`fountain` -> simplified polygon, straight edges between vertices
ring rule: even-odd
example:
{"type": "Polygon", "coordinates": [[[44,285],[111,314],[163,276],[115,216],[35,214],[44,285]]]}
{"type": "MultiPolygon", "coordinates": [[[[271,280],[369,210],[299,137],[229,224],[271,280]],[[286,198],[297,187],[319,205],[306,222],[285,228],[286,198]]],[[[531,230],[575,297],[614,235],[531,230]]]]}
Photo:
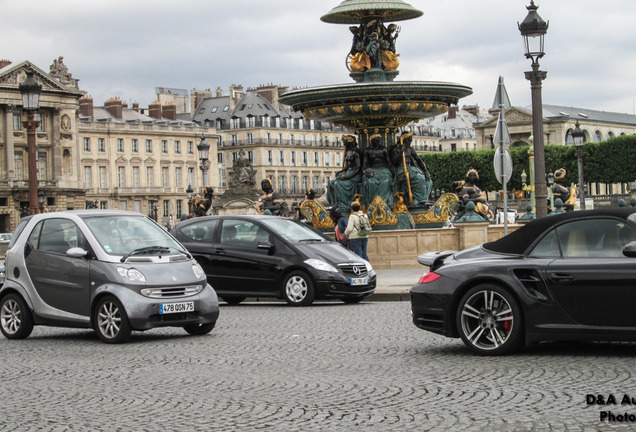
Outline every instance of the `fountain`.
{"type": "MultiPolygon", "coordinates": [[[[355,131],[355,136],[342,137],[346,145],[343,168],[329,184],[328,198],[331,205],[345,211],[353,200],[360,201],[375,229],[394,229],[440,227],[447,221],[457,197],[453,194],[444,194],[434,203],[427,202],[432,182],[425,167],[410,145],[411,138],[408,133],[398,134],[401,128],[412,122],[446,112],[451,104],[457,105],[459,99],[473,93],[471,88],[460,84],[431,81],[394,81],[398,74],[399,62],[395,44],[401,29],[392,22],[417,18],[424,14],[401,0],[345,0],[320,19],[324,22],[350,25],[353,41],[345,63],[354,83],[322,86],[290,91],[281,96],[280,102],[300,111],[308,119],[341,125],[355,131]]],[[[333,226],[320,203],[305,201],[300,210],[318,228],[326,229],[333,226]]]]}

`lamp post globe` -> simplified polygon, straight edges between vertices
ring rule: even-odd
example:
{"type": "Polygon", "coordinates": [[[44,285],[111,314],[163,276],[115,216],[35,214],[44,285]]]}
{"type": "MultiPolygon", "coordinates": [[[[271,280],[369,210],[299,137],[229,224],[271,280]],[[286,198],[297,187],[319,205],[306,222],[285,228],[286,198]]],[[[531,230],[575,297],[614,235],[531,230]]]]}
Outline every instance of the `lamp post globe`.
{"type": "Polygon", "coordinates": [[[192,214],[193,212],[192,204],[193,190],[191,184],[188,184],[188,186],[185,191],[187,195],[188,203],[188,214],[192,214]]]}
{"type": "Polygon", "coordinates": [[[36,131],[41,122],[35,120],[34,112],[39,108],[39,100],[42,89],[42,85],[35,79],[33,70],[28,70],[26,78],[19,86],[22,99],[22,109],[27,112],[27,120],[22,123],[27,132],[28,173],[29,199],[30,213],[33,214],[39,213],[38,200],[37,158],[36,141],[36,131]]]}
{"type": "Polygon", "coordinates": [[[547,193],[545,171],[544,132],[543,131],[543,111],[541,89],[542,91],[542,82],[546,77],[548,73],[539,70],[538,59],[545,55],[544,44],[544,39],[549,23],[543,20],[537,13],[538,6],[531,0],[531,4],[527,6],[528,14],[522,23],[517,23],[524,42],[525,56],[532,60],[532,71],[525,72],[525,77],[531,82],[532,110],[534,145],[534,170],[536,209],[537,218],[547,216],[547,193]]]}
{"type": "Polygon", "coordinates": [[[583,145],[585,137],[585,133],[580,127],[578,120],[577,120],[574,131],[572,132],[572,136],[577,153],[578,172],[579,178],[579,204],[581,210],[585,210],[585,188],[583,168],[583,145]]]}

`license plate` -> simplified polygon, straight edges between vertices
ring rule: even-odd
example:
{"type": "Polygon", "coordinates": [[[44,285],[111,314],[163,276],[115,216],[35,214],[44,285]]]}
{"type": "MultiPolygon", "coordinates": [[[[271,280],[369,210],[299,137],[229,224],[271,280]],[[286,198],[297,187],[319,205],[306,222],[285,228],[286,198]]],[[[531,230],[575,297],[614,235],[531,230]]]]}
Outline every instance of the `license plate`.
{"type": "Polygon", "coordinates": [[[367,285],[369,282],[369,277],[366,277],[362,278],[351,278],[350,281],[350,285],[352,286],[367,285]]]}
{"type": "Polygon", "coordinates": [[[160,304],[160,309],[159,313],[162,314],[176,313],[189,312],[194,311],[194,302],[182,302],[178,303],[174,303],[160,304]]]}

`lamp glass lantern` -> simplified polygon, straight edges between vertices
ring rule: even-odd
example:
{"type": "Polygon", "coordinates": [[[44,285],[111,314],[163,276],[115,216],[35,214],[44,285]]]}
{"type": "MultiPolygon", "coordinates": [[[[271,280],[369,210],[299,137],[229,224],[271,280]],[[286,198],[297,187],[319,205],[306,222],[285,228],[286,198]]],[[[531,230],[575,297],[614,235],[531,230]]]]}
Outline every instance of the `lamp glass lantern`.
{"type": "Polygon", "coordinates": [[[29,71],[24,81],[19,85],[19,89],[21,93],[23,109],[29,111],[33,111],[38,109],[39,105],[39,99],[42,89],[42,85],[36,80],[34,76],[33,71],[29,71]]]}
{"type": "Polygon", "coordinates": [[[197,146],[197,147],[199,154],[199,159],[201,160],[202,164],[205,164],[209,159],[209,152],[210,146],[205,139],[204,135],[201,136],[201,141],[197,146]]]}
{"type": "Polygon", "coordinates": [[[523,38],[525,54],[526,58],[532,59],[534,63],[545,54],[545,49],[544,40],[550,23],[543,20],[537,13],[538,6],[534,5],[534,0],[531,0],[531,4],[527,6],[528,14],[522,23],[518,24],[519,29],[523,38]]]}
{"type": "Polygon", "coordinates": [[[581,148],[583,145],[585,134],[583,130],[580,127],[578,120],[577,120],[574,131],[572,133],[572,137],[574,142],[574,146],[577,148],[581,148]]]}
{"type": "Polygon", "coordinates": [[[38,192],[38,202],[40,206],[41,207],[42,207],[45,199],[45,195],[44,191],[40,190],[38,192]]]}
{"type": "Polygon", "coordinates": [[[525,168],[522,172],[521,176],[521,180],[524,185],[526,184],[527,180],[527,175],[525,171],[525,168]]]}
{"type": "Polygon", "coordinates": [[[187,195],[188,200],[191,200],[193,195],[194,190],[192,189],[191,184],[188,184],[188,186],[186,190],[185,191],[187,195]]]}

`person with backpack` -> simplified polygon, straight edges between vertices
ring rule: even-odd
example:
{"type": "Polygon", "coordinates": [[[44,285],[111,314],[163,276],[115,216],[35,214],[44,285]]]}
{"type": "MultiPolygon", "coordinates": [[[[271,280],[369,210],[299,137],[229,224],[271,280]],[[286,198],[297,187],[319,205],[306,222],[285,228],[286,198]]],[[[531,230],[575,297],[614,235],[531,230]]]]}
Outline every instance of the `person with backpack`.
{"type": "Polygon", "coordinates": [[[367,215],[361,211],[361,207],[359,202],[355,201],[351,203],[351,213],[348,220],[348,225],[344,232],[345,236],[349,238],[350,249],[360,257],[368,261],[369,259],[367,253],[368,237],[371,232],[371,226],[367,215]]]}
{"type": "Polygon", "coordinates": [[[334,231],[336,240],[344,246],[349,248],[349,239],[344,233],[347,227],[348,223],[348,219],[341,214],[336,208],[335,208],[330,211],[329,215],[335,225],[334,231]]]}

